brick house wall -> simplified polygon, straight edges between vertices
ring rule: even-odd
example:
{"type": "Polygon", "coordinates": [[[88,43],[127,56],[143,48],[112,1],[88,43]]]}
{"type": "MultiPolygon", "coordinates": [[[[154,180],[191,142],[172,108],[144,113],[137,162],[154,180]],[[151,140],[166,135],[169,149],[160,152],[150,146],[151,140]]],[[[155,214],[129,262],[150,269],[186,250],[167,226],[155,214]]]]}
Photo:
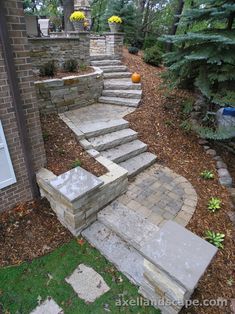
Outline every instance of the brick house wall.
{"type": "MultiPolygon", "coordinates": [[[[32,153],[33,165],[35,172],[39,169],[44,166],[46,161],[41,129],[35,90],[32,74],[32,67],[30,63],[28,42],[26,34],[26,29],[22,1],[20,0],[7,0],[3,1],[5,6],[9,37],[10,37],[19,84],[23,107],[26,119],[26,126],[31,146],[32,153]]],[[[8,209],[20,202],[24,202],[32,198],[32,194],[31,190],[23,152],[18,129],[16,118],[11,96],[6,68],[6,64],[4,60],[2,43],[0,40],[0,120],[1,120],[17,181],[16,183],[0,190],[0,212],[8,209]]]]}

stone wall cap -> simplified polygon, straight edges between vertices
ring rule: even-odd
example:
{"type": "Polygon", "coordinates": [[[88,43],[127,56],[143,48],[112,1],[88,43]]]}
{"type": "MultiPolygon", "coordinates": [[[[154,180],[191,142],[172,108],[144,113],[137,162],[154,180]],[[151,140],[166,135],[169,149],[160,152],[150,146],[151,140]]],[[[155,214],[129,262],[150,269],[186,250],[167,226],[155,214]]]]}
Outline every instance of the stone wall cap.
{"type": "Polygon", "coordinates": [[[97,189],[102,185],[103,185],[103,181],[95,176],[84,169],[80,167],[77,167],[59,176],[54,179],[50,180],[49,184],[58,192],[62,194],[65,198],[71,202],[73,202],[84,196],[97,189]]]}
{"type": "Polygon", "coordinates": [[[142,250],[145,257],[148,260],[183,286],[190,291],[194,290],[199,280],[205,271],[217,251],[217,248],[198,236],[183,227],[172,221],[167,221],[152,240],[148,241],[143,247],[142,250]]]}
{"type": "Polygon", "coordinates": [[[124,37],[124,32],[104,32],[103,35],[123,35],[124,37]]]}

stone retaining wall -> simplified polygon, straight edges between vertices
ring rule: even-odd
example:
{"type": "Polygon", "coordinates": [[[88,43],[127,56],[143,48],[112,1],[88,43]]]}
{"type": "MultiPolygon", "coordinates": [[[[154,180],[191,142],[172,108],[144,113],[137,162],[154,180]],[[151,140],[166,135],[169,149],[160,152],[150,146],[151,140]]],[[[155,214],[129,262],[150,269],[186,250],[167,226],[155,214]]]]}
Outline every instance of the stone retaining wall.
{"type": "Polygon", "coordinates": [[[66,77],[62,79],[52,79],[41,81],[37,81],[33,84],[35,84],[39,107],[40,111],[44,113],[60,113],[65,111],[79,108],[96,102],[101,95],[103,88],[103,72],[99,68],[93,67],[94,71],[93,73],[78,76],[74,76],[66,77]]]}
{"type": "Polygon", "coordinates": [[[76,36],[64,37],[33,38],[29,38],[30,51],[30,55],[32,63],[34,70],[38,70],[41,66],[49,61],[54,60],[59,68],[63,68],[63,64],[66,60],[73,59],[77,60],[79,64],[90,65],[90,36],[88,32],[82,32],[80,33],[76,33],[76,36]]]}

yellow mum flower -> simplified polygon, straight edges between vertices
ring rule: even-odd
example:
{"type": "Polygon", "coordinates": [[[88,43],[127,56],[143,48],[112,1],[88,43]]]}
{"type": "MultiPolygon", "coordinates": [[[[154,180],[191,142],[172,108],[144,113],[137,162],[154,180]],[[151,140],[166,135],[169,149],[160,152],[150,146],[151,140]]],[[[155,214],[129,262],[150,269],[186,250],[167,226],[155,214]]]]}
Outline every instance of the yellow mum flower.
{"type": "Polygon", "coordinates": [[[85,19],[85,14],[81,11],[76,11],[72,13],[70,17],[70,21],[73,22],[80,21],[85,19]]]}
{"type": "Polygon", "coordinates": [[[108,22],[113,23],[120,23],[121,24],[122,23],[122,19],[118,16],[113,16],[109,18],[108,21],[108,22]]]}

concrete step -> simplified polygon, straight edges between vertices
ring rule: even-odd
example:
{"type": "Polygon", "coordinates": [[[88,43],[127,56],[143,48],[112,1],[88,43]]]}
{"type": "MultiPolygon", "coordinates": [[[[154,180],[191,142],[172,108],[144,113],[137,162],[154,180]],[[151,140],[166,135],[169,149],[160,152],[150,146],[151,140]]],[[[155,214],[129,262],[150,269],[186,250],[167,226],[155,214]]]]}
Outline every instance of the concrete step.
{"type": "Polygon", "coordinates": [[[142,93],[142,91],[140,90],[103,90],[102,95],[102,96],[109,97],[113,97],[128,98],[137,99],[141,99],[142,93]]]}
{"type": "Polygon", "coordinates": [[[98,213],[98,221],[114,232],[123,240],[136,249],[142,256],[142,248],[150,241],[155,237],[159,230],[157,226],[153,224],[139,214],[120,203],[118,199],[98,213]]]}
{"type": "Polygon", "coordinates": [[[143,280],[144,263],[144,259],[134,248],[130,246],[113,232],[108,228],[101,223],[97,221],[89,227],[82,232],[82,236],[93,246],[97,249],[111,262],[116,266],[118,270],[122,272],[130,281],[139,286],[140,286],[143,280]]]}
{"type": "Polygon", "coordinates": [[[141,84],[139,84],[131,83],[133,82],[129,79],[111,79],[109,80],[104,80],[104,86],[105,90],[110,90],[108,89],[115,90],[141,90],[141,84]]]}
{"type": "Polygon", "coordinates": [[[115,55],[99,54],[95,55],[91,55],[90,58],[91,61],[96,61],[111,60],[118,60],[117,56],[115,55]]]}
{"type": "Polygon", "coordinates": [[[100,66],[100,69],[105,73],[121,72],[125,72],[127,71],[127,67],[124,65],[112,65],[110,66],[100,66]]]}
{"type": "Polygon", "coordinates": [[[124,78],[130,78],[132,74],[133,73],[127,72],[112,72],[110,73],[104,73],[104,79],[112,79],[119,78],[117,79],[124,78]]]}
{"type": "Polygon", "coordinates": [[[138,138],[138,133],[133,130],[128,128],[129,129],[125,129],[118,131],[110,133],[96,137],[90,138],[89,141],[93,146],[96,150],[101,151],[109,149],[117,146],[134,140],[138,138]]]}
{"type": "Polygon", "coordinates": [[[92,122],[85,123],[81,125],[81,130],[85,135],[87,138],[94,137],[121,130],[128,128],[129,124],[129,122],[123,119],[117,119],[115,120],[106,120],[102,121],[92,122]]]}
{"type": "Polygon", "coordinates": [[[103,66],[109,66],[118,65],[122,65],[121,61],[119,60],[99,60],[101,61],[97,60],[99,61],[91,61],[91,65],[94,66],[98,67],[103,66]]]}
{"type": "Polygon", "coordinates": [[[128,175],[129,177],[133,177],[135,176],[150,166],[156,161],[157,157],[153,154],[149,152],[146,152],[120,163],[120,166],[127,170],[128,171],[128,175]]]}
{"type": "Polygon", "coordinates": [[[119,105],[133,107],[138,107],[139,103],[140,103],[140,99],[129,99],[127,98],[111,97],[102,96],[98,99],[99,103],[104,103],[108,104],[119,105]]]}
{"type": "Polygon", "coordinates": [[[134,141],[123,144],[118,146],[114,148],[109,149],[105,151],[101,152],[101,155],[106,158],[109,159],[114,162],[119,163],[138,155],[146,151],[147,149],[147,145],[142,142],[138,140],[134,140],[134,141]]]}

